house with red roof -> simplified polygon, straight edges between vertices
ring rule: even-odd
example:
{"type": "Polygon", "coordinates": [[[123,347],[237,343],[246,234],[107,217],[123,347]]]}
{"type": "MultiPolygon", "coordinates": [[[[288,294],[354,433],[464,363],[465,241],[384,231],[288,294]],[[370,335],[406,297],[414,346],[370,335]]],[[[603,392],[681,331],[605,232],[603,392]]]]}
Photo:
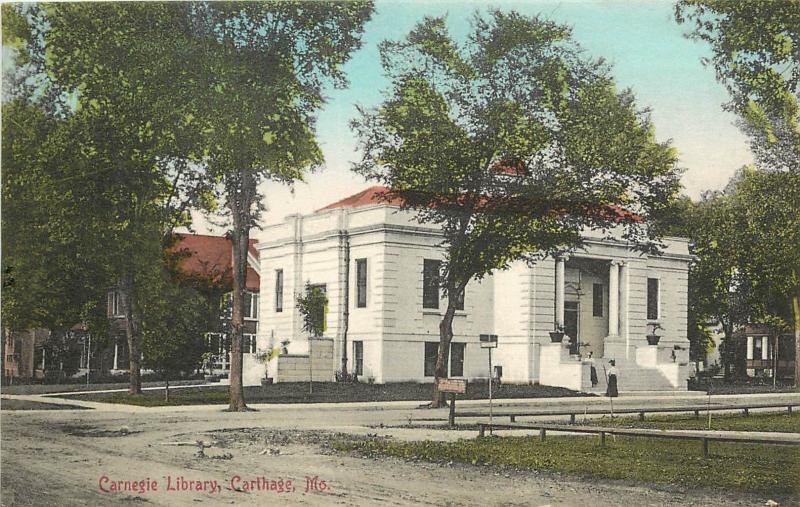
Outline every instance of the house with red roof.
{"type": "MultiPolygon", "coordinates": [[[[432,381],[439,337],[438,326],[446,306],[438,286],[439,269],[444,255],[441,230],[437,225],[417,222],[413,212],[402,209],[402,201],[384,187],[373,186],[305,215],[292,215],[264,230],[265,241],[259,243],[262,324],[258,334],[259,348],[267,349],[288,340],[288,357],[281,356],[270,367],[278,381],[308,379],[307,361],[313,364],[314,379],[330,379],[344,365],[349,373],[374,382],[432,381]],[[327,294],[326,330],[322,338],[308,338],[302,330],[302,316],[296,310],[293,295],[302,292],[307,284],[319,287],[327,294]]],[[[493,353],[494,372],[506,382],[547,384],[588,391],[605,389],[604,365],[615,359],[621,390],[684,390],[691,371],[687,330],[689,252],[687,239],[665,237],[661,255],[646,255],[632,249],[620,234],[585,233],[585,247],[560,258],[546,258],[530,266],[521,261],[480,281],[470,281],[456,314],[448,365],[450,378],[487,379],[488,350],[480,346],[480,335],[497,335],[499,344],[493,353]]],[[[630,216],[627,210],[609,207],[597,212],[630,216]]]]}
{"type": "MultiPolygon", "coordinates": [[[[212,373],[225,377],[229,371],[230,351],[228,332],[231,313],[232,268],[233,250],[230,240],[222,236],[178,233],[166,251],[173,266],[187,282],[217,289],[221,295],[219,318],[214,327],[206,335],[208,350],[212,355],[209,366],[212,373]]],[[[75,376],[83,376],[90,369],[93,376],[127,374],[129,357],[122,303],[122,293],[113,288],[108,291],[107,314],[111,322],[108,340],[90,336],[82,325],[75,325],[61,346],[73,348],[76,365],[67,365],[66,371],[76,371],[75,376]]],[[[56,375],[59,365],[63,371],[65,365],[48,364],[45,351],[48,334],[46,330],[35,330],[6,339],[15,352],[9,354],[11,361],[5,361],[3,374],[7,377],[43,378],[46,371],[56,375]]],[[[246,367],[259,371],[263,377],[263,365],[256,359],[260,284],[257,240],[250,240],[248,251],[246,278],[246,304],[243,347],[246,367]]]]}

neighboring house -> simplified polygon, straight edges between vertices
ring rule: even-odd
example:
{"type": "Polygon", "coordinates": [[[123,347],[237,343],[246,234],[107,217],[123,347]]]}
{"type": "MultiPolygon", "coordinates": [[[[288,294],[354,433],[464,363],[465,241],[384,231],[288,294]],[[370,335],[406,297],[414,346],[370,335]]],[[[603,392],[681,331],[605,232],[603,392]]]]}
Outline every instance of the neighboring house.
{"type": "MultiPolygon", "coordinates": [[[[178,240],[170,250],[181,253],[177,267],[189,276],[193,276],[210,280],[224,288],[225,293],[222,299],[220,317],[214,329],[210,330],[206,337],[209,351],[213,353],[211,368],[215,374],[227,375],[230,364],[230,342],[228,336],[231,314],[231,301],[233,257],[232,243],[226,238],[219,236],[187,234],[177,234],[178,240]]],[[[244,318],[244,334],[243,349],[247,366],[256,361],[255,356],[257,352],[256,337],[258,331],[259,287],[259,269],[258,252],[256,248],[257,240],[250,240],[248,251],[246,278],[246,308],[244,318]]]]}
{"type": "MultiPolygon", "coordinates": [[[[107,314],[110,320],[108,337],[93,336],[80,324],[73,326],[65,340],[70,346],[69,361],[75,364],[46,364],[45,343],[50,333],[46,330],[38,330],[7,334],[4,345],[3,375],[7,378],[42,379],[46,367],[49,375],[57,370],[75,372],[72,376],[85,376],[90,369],[93,377],[127,374],[129,367],[129,357],[123,309],[123,295],[116,287],[108,290],[107,305],[107,314]]],[[[232,244],[227,238],[219,236],[187,234],[176,234],[176,240],[169,250],[175,255],[176,266],[188,278],[193,278],[221,288],[222,299],[219,319],[206,335],[207,345],[213,355],[210,366],[215,374],[226,376],[229,370],[230,358],[228,332],[231,312],[230,295],[232,280],[232,244]]],[[[258,330],[259,263],[255,240],[251,240],[248,251],[246,282],[247,309],[245,315],[243,348],[246,356],[246,364],[253,368],[258,362],[256,358],[256,337],[258,330]]],[[[260,368],[263,374],[263,364],[260,368]]]]}
{"type": "MultiPolygon", "coordinates": [[[[650,257],[631,250],[623,240],[609,240],[587,233],[585,249],[557,259],[547,258],[530,267],[521,261],[482,280],[470,282],[453,322],[454,336],[449,355],[449,376],[471,379],[488,378],[488,352],[479,345],[479,334],[498,334],[499,345],[492,356],[505,382],[546,384],[591,390],[588,353],[592,351],[600,380],[599,390],[604,388],[604,369],[609,359],[616,359],[622,390],[684,390],[689,376],[687,326],[688,241],[669,237],[662,255],[650,257]],[[646,338],[655,322],[662,327],[659,345],[648,345],[646,338]],[[552,343],[549,333],[560,323],[567,332],[563,344],[552,343]]],[[[444,254],[440,227],[416,222],[412,212],[399,210],[398,203],[379,200],[383,187],[373,187],[307,215],[290,215],[282,223],[265,228],[263,237],[268,239],[257,246],[262,264],[259,348],[267,349],[289,339],[288,356],[280,356],[271,367],[277,381],[301,379],[308,356],[308,338],[302,330],[302,316],[295,310],[295,297],[308,282],[324,289],[329,299],[325,340],[314,340],[314,379],[320,367],[330,379],[346,357],[348,371],[377,382],[432,381],[439,338],[438,326],[446,306],[439,291],[438,272],[444,254]]],[[[257,379],[245,377],[246,383],[256,383],[257,379]]]]}
{"type": "Polygon", "coordinates": [[[15,332],[5,331],[3,339],[3,375],[4,383],[13,382],[13,379],[23,379],[27,381],[43,378],[46,366],[46,359],[43,347],[50,334],[47,329],[35,329],[15,332]]]}
{"type": "Polygon", "coordinates": [[[749,377],[775,377],[774,372],[777,371],[777,378],[789,378],[794,376],[795,352],[794,335],[790,333],[776,334],[770,326],[757,324],[747,324],[742,328],[734,333],[734,338],[746,347],[746,372],[749,377]]]}

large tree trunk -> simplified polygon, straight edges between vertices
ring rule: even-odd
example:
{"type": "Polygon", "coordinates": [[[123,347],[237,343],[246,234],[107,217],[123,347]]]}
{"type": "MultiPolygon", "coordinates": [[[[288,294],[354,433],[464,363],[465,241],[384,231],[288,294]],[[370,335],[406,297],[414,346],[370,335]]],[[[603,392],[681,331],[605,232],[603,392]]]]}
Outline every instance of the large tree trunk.
{"type": "Polygon", "coordinates": [[[229,381],[229,411],[247,411],[247,406],[244,398],[243,383],[243,353],[242,349],[247,260],[250,224],[247,218],[250,209],[248,196],[253,194],[245,183],[252,180],[247,177],[246,171],[242,171],[241,176],[242,187],[237,195],[233,195],[230,191],[228,196],[229,204],[232,212],[233,222],[232,242],[233,246],[233,287],[232,310],[230,333],[231,355],[229,381]]]}
{"type": "Polygon", "coordinates": [[[134,284],[132,275],[126,275],[120,287],[125,318],[125,329],[129,350],[129,395],[134,395],[141,394],[141,368],[140,361],[141,357],[137,323],[136,321],[137,315],[134,309],[133,295],[134,291],[134,284]]]}
{"type": "MultiPolygon", "coordinates": [[[[792,301],[794,324],[795,348],[794,386],[796,390],[800,390],[800,285],[796,285],[792,301]]],[[[800,274],[795,273],[795,277],[800,284],[800,274]]]]}
{"type": "Polygon", "coordinates": [[[435,370],[435,375],[432,395],[431,408],[439,408],[446,404],[444,394],[439,392],[437,387],[439,378],[447,378],[448,374],[448,360],[450,345],[453,335],[452,325],[456,309],[456,302],[459,296],[464,291],[464,286],[456,286],[455,283],[448,281],[448,305],[439,327],[440,335],[440,339],[435,370]]]}

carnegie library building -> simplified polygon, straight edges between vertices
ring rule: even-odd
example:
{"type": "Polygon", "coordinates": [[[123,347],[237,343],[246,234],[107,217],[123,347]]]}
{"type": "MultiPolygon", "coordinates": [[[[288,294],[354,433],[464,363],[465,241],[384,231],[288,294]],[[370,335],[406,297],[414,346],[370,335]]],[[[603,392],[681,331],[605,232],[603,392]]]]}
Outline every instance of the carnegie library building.
{"type": "MultiPolygon", "coordinates": [[[[421,224],[397,203],[380,198],[383,187],[372,187],[306,215],[290,215],[281,223],[267,227],[258,245],[260,272],[259,350],[268,350],[284,342],[283,353],[269,362],[266,373],[276,381],[305,380],[331,380],[346,357],[348,371],[370,382],[432,381],[439,338],[439,324],[448,302],[439,294],[439,266],[443,256],[441,230],[435,225],[421,224]],[[303,316],[296,309],[296,295],[304,292],[307,284],[320,288],[328,298],[323,336],[311,339],[303,329],[303,316]]],[[[499,344],[493,353],[494,375],[509,383],[538,383],[586,391],[605,390],[604,370],[611,359],[615,360],[622,391],[685,390],[690,372],[687,330],[687,289],[690,258],[686,239],[665,238],[662,254],[647,256],[630,248],[624,241],[586,235],[584,248],[564,257],[544,259],[531,266],[521,261],[482,280],[469,282],[453,321],[454,337],[449,351],[448,376],[471,380],[488,378],[488,350],[480,347],[480,334],[497,334],[499,344]],[[593,365],[598,373],[598,384],[593,386],[590,372],[593,365]]],[[[264,374],[263,365],[245,357],[245,383],[256,384],[264,374]]]]}

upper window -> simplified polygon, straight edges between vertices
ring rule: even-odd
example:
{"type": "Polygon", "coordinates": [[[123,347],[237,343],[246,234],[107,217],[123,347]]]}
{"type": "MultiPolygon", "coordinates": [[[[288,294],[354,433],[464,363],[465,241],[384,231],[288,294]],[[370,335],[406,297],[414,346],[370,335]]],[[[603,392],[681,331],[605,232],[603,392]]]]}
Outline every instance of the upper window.
{"type": "Polygon", "coordinates": [[[367,260],[362,258],[363,259],[356,259],[356,302],[358,308],[364,308],[367,304],[367,260]]]}
{"type": "Polygon", "coordinates": [[[256,320],[258,317],[258,300],[259,298],[257,293],[245,292],[245,312],[244,319],[256,320]]]}
{"type": "Polygon", "coordinates": [[[112,317],[123,316],[123,311],[121,303],[121,296],[120,292],[116,290],[108,291],[108,316],[112,317]]]}
{"type": "Polygon", "coordinates": [[[660,304],[660,280],[656,278],[647,278],[647,320],[656,320],[660,318],[660,310],[659,312],[660,304]]]}
{"type": "Polygon", "coordinates": [[[428,309],[439,309],[440,294],[439,290],[440,282],[440,269],[441,261],[438,260],[424,259],[423,274],[423,308],[428,309]]]}
{"type": "Polygon", "coordinates": [[[464,304],[465,298],[464,298],[466,290],[465,288],[464,290],[457,294],[456,293],[455,300],[455,309],[461,311],[465,310],[464,309],[464,304]]]}
{"type": "Polygon", "coordinates": [[[283,270],[278,268],[275,272],[275,312],[280,313],[283,309],[283,270]]]}
{"type": "Polygon", "coordinates": [[[595,283],[593,286],[593,297],[592,301],[593,307],[593,317],[603,317],[603,285],[595,283]]]}

